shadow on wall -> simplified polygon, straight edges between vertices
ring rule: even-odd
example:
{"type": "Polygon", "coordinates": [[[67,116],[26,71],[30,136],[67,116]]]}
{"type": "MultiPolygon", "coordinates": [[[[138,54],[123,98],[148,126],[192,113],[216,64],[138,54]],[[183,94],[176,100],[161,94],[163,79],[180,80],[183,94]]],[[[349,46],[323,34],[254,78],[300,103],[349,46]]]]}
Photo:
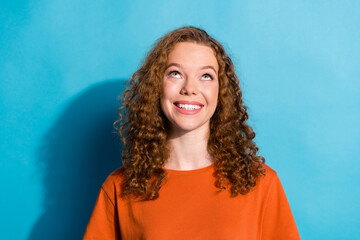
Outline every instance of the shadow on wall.
{"type": "Polygon", "coordinates": [[[44,199],[44,212],[39,218],[32,229],[29,240],[68,239],[82,239],[84,232],[92,211],[98,193],[103,182],[110,173],[121,166],[121,145],[112,123],[118,118],[117,109],[120,105],[118,96],[125,89],[124,80],[110,80],[91,86],[72,100],[54,124],[48,131],[42,140],[42,146],[38,152],[38,166],[43,173],[44,199]]]}

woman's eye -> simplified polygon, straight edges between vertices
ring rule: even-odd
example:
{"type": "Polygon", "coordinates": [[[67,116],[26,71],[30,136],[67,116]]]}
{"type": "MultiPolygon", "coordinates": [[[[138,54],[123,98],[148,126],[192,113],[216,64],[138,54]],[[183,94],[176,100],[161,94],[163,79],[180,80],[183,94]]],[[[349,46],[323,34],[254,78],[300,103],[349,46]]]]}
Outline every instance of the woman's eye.
{"type": "Polygon", "coordinates": [[[204,74],[202,77],[203,80],[212,80],[213,79],[211,75],[207,74],[204,74]]]}
{"type": "Polygon", "coordinates": [[[180,78],[180,73],[177,71],[173,71],[169,73],[169,76],[172,77],[176,78],[180,78]]]}

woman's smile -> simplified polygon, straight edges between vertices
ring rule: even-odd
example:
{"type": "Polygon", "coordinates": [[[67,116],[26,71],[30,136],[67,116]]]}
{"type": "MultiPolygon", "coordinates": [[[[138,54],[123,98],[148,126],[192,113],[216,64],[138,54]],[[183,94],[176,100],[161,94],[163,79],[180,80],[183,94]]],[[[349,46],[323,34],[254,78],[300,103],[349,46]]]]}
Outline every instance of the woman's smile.
{"type": "Polygon", "coordinates": [[[174,101],[174,106],[177,111],[183,114],[189,115],[196,114],[200,112],[204,105],[198,102],[192,101],[176,101],[175,103],[174,101]]]}

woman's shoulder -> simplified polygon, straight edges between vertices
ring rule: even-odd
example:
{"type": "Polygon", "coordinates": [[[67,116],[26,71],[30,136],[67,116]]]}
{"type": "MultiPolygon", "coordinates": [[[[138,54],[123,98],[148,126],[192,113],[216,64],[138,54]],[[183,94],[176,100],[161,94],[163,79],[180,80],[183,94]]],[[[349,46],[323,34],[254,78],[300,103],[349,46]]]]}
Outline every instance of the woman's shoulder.
{"type": "Polygon", "coordinates": [[[125,170],[124,167],[120,167],[109,174],[104,182],[104,184],[118,183],[123,178],[124,170],[125,170]]]}
{"type": "Polygon", "coordinates": [[[254,189],[260,189],[257,191],[268,191],[268,189],[270,189],[274,182],[280,181],[279,180],[279,179],[276,171],[268,165],[264,163],[263,168],[265,170],[265,174],[262,176],[260,176],[256,182],[256,185],[254,189]]]}
{"type": "Polygon", "coordinates": [[[264,164],[263,167],[265,170],[265,177],[267,176],[268,178],[272,178],[277,177],[277,172],[268,165],[266,164],[264,164]]]}
{"type": "Polygon", "coordinates": [[[115,198],[116,194],[116,193],[120,193],[122,191],[119,189],[121,186],[122,179],[123,177],[124,167],[120,167],[108,175],[106,179],[103,183],[101,188],[111,199],[113,194],[115,198]]]}

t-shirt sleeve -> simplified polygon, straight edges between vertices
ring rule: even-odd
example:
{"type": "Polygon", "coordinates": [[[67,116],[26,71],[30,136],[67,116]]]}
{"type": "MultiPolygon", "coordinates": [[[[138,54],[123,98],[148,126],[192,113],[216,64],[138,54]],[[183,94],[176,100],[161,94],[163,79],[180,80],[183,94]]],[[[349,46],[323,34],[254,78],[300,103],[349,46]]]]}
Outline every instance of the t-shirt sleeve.
{"type": "Polygon", "coordinates": [[[284,191],[280,181],[275,171],[269,190],[265,205],[262,224],[262,240],[296,240],[301,239],[294,219],[287,199],[284,191]]]}
{"type": "Polygon", "coordinates": [[[116,195],[115,189],[111,190],[111,187],[108,187],[109,177],[105,182],[100,190],[99,194],[96,201],[92,214],[89,221],[84,235],[83,240],[114,240],[120,239],[120,235],[119,228],[117,212],[115,203],[116,201],[115,197],[116,195]]]}

